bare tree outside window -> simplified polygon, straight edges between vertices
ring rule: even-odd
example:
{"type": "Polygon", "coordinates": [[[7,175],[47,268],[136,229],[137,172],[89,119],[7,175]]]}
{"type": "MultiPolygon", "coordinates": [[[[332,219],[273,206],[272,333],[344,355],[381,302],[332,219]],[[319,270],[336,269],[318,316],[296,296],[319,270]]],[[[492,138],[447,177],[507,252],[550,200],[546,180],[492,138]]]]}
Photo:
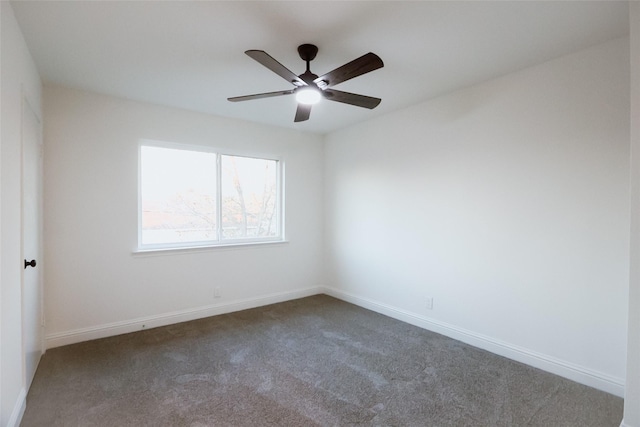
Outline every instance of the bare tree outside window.
{"type": "Polygon", "coordinates": [[[222,238],[272,237],[277,235],[276,209],[277,195],[277,161],[271,160],[222,155],[222,213],[222,238]]]}

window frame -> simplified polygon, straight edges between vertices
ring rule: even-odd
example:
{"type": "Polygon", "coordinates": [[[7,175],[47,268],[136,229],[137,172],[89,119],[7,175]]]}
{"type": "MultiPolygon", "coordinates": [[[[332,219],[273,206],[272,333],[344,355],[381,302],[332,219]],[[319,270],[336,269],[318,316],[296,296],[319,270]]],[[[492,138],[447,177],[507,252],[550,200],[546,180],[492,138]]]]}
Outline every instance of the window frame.
{"type": "Polygon", "coordinates": [[[139,141],[137,152],[138,156],[137,222],[137,249],[133,251],[139,253],[150,252],[199,249],[268,244],[285,242],[284,211],[284,193],[285,189],[284,180],[284,159],[279,156],[243,150],[220,149],[212,146],[187,144],[143,139],[139,141]],[[142,238],[142,151],[142,147],[151,147],[207,153],[216,155],[216,240],[210,240],[190,242],[179,242],[144,244],[142,238]],[[277,218],[276,223],[276,236],[270,237],[254,237],[223,239],[222,234],[222,173],[221,162],[222,156],[231,156],[272,161],[276,161],[276,197],[275,206],[277,218]]]}

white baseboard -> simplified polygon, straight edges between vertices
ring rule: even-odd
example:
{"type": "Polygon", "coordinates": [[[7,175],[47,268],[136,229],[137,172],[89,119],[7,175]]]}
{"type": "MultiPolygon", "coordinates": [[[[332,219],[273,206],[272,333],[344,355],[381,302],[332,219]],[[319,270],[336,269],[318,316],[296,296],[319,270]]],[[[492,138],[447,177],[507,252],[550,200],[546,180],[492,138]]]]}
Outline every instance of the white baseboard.
{"type": "Polygon", "coordinates": [[[10,417],[7,423],[7,427],[18,427],[20,424],[26,408],[26,397],[27,393],[26,389],[22,388],[19,394],[10,417]]]}
{"type": "Polygon", "coordinates": [[[313,287],[304,289],[270,294],[254,298],[250,298],[217,304],[145,317],[80,329],[50,334],[46,336],[46,349],[97,339],[154,328],[178,323],[257,307],[292,300],[323,293],[323,287],[313,287]]]}
{"type": "Polygon", "coordinates": [[[322,289],[326,294],[334,297],[405,322],[446,336],[505,357],[543,370],[591,387],[622,397],[624,396],[624,380],[616,377],[533,351],[452,325],[409,312],[395,307],[333,288],[326,287],[322,289]]]}

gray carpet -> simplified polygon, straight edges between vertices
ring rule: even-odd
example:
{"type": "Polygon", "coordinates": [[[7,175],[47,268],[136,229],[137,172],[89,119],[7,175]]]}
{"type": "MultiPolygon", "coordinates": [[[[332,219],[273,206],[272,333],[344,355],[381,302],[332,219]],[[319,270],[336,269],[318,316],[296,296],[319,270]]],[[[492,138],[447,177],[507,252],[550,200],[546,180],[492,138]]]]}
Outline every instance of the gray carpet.
{"type": "Polygon", "coordinates": [[[28,395],[22,426],[350,426],[571,426],[618,427],[622,417],[622,399],[355,306],[323,295],[49,350],[43,357],[28,395]]]}

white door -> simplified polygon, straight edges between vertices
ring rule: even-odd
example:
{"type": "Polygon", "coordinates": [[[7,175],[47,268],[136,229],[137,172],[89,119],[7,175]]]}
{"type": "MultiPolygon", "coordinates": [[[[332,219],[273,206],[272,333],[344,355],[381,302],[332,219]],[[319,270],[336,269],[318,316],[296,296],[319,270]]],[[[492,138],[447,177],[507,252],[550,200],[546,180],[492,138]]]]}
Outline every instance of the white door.
{"type": "Polygon", "coordinates": [[[24,367],[25,383],[28,390],[43,352],[42,278],[42,252],[41,247],[42,225],[42,153],[41,124],[26,98],[23,98],[22,127],[22,173],[23,177],[22,188],[22,234],[24,265],[22,285],[23,352],[25,360],[24,367]]]}

